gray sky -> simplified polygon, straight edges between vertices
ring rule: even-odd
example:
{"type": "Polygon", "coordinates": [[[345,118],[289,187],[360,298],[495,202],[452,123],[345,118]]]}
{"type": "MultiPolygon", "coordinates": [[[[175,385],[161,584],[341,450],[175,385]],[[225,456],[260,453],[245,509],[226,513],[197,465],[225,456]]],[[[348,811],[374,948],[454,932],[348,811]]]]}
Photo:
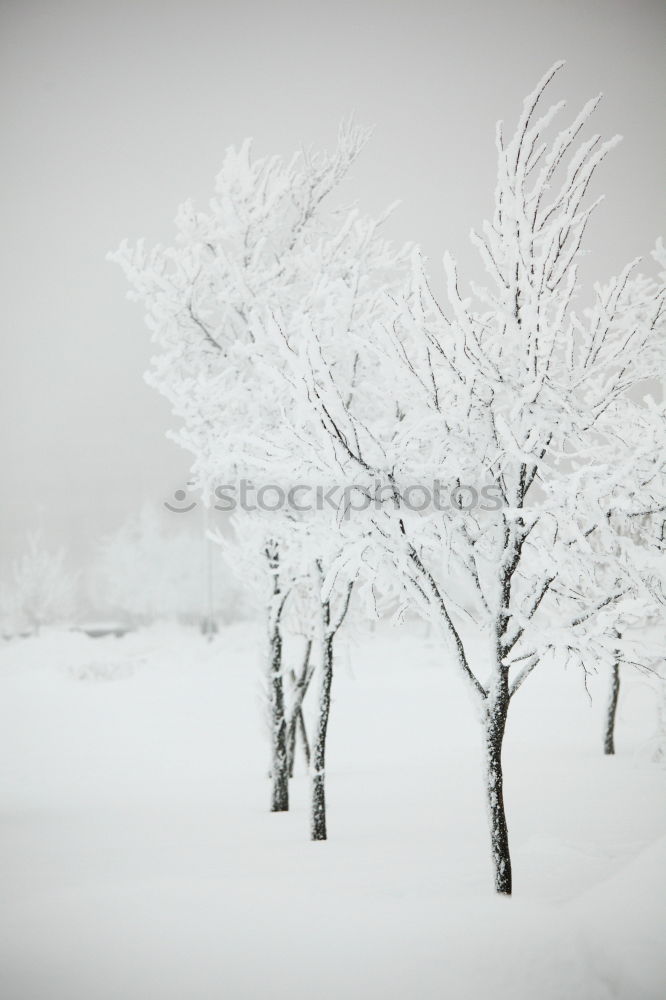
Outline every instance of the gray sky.
{"type": "Polygon", "coordinates": [[[568,59],[551,96],[568,98],[571,111],[602,89],[606,96],[594,130],[626,137],[601,170],[595,189],[608,195],[591,228],[589,273],[600,279],[650,247],[666,227],[664,190],[666,5],[660,0],[503,0],[355,0],[351,2],[230,2],[4,0],[0,7],[0,104],[4,142],[0,168],[2,311],[2,558],[17,554],[24,529],[41,525],[48,540],[69,545],[80,559],[93,539],[139,508],[143,499],[165,500],[187,479],[188,457],[164,437],[170,421],[167,404],[141,381],[151,349],[139,306],[125,301],[125,279],[104,257],[123,238],[169,241],[176,207],[186,196],[205,203],[226,147],[252,134],[258,153],[291,152],[302,144],[331,145],[339,119],[354,109],[360,122],[376,124],[376,134],[345,193],[373,211],[400,197],[402,205],[390,225],[395,239],[421,241],[436,270],[447,246],[467,265],[467,233],[491,211],[494,168],[494,122],[501,117],[513,124],[523,97],[554,60],[568,59]]]}

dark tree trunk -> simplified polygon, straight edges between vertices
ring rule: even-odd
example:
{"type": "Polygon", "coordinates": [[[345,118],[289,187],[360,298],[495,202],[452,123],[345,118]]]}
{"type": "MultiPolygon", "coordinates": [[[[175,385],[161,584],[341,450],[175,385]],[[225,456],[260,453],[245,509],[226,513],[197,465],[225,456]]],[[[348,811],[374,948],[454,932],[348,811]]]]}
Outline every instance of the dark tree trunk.
{"type": "Polygon", "coordinates": [[[498,894],[511,895],[512,889],[512,874],[507,825],[503,793],[502,749],[509,703],[508,682],[505,671],[501,671],[496,690],[489,695],[490,700],[486,710],[485,727],[485,746],[487,793],[495,887],[498,894]]]}
{"type": "Polygon", "coordinates": [[[300,733],[306,765],[310,767],[310,748],[305,725],[302,708],[303,702],[308,689],[312,674],[310,667],[310,657],[313,640],[308,638],[301,673],[298,678],[292,670],[291,677],[294,687],[294,697],[292,711],[288,725],[288,768],[289,778],[293,778],[297,737],[300,733]]]}
{"type": "Polygon", "coordinates": [[[302,708],[299,707],[293,714],[289,722],[288,731],[288,775],[290,779],[294,777],[297,736],[300,736],[300,742],[302,746],[306,768],[310,768],[311,756],[310,746],[304,719],[302,708]]]}
{"type": "Polygon", "coordinates": [[[610,691],[605,723],[604,744],[604,754],[609,755],[615,754],[615,744],[614,740],[615,732],[615,725],[620,686],[619,662],[617,661],[612,665],[610,691]]]}
{"type": "Polygon", "coordinates": [[[271,636],[270,685],[271,707],[272,765],[271,775],[272,780],[271,812],[289,811],[287,733],[287,724],[285,713],[282,666],[282,639],[279,627],[276,625],[271,636]]]}
{"type": "Polygon", "coordinates": [[[310,768],[311,758],[311,753],[309,741],[302,709],[298,714],[298,729],[301,735],[302,746],[305,759],[306,767],[310,768]]]}
{"type": "Polygon", "coordinates": [[[328,607],[323,608],[324,620],[324,630],[321,685],[316,737],[313,750],[311,840],[322,841],[327,839],[325,788],[325,762],[327,733],[330,710],[333,669],[333,635],[328,632],[330,617],[328,607]]]}
{"type": "Polygon", "coordinates": [[[295,755],[297,724],[297,713],[294,713],[289,722],[288,728],[287,747],[288,771],[288,776],[290,779],[294,777],[295,755]]]}

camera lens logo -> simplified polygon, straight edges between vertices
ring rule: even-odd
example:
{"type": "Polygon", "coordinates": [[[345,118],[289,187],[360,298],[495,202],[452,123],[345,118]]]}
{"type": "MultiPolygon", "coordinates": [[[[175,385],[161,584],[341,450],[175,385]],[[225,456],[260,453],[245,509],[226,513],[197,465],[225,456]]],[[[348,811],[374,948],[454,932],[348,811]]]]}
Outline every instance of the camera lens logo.
{"type": "MultiPolygon", "coordinates": [[[[166,500],[163,505],[170,511],[178,513],[185,513],[194,509],[197,505],[195,501],[187,506],[173,506],[166,500]]],[[[173,495],[175,500],[182,504],[187,498],[187,494],[185,490],[181,489],[177,489],[173,495]]]]}

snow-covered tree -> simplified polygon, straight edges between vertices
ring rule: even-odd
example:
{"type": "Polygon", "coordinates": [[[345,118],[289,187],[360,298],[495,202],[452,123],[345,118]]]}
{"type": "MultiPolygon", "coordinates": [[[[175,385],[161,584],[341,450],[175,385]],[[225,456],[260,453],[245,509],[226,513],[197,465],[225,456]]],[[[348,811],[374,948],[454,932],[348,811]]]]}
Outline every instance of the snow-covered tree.
{"type": "Polygon", "coordinates": [[[278,809],[287,807],[289,747],[281,632],[290,594],[315,569],[322,676],[318,733],[313,772],[313,817],[323,803],[325,747],[332,669],[332,635],[352,587],[371,605],[377,595],[419,609],[439,630],[446,650],[477,703],[483,728],[492,854],[497,892],[511,893],[512,875],[503,792],[502,750],[510,702],[538,663],[575,659],[585,671],[615,661],[643,662],[650,654],[625,625],[658,609],[664,600],[654,532],[643,525],[666,506],[663,471],[664,409],[649,400],[646,388],[663,370],[664,282],[637,273],[637,261],[586,299],[581,293],[577,267],[589,219],[598,203],[587,201],[593,174],[617,140],[579,139],[599,100],[590,101],[567,128],[553,136],[551,127],[564,104],[541,110],[541,96],[562,64],[556,64],[527,99],[514,136],[506,143],[500,126],[497,133],[498,166],[494,216],[472,238],[487,272],[486,288],[474,282],[463,296],[454,260],[445,256],[446,297],[435,296],[422,255],[396,250],[380,236],[380,222],[351,211],[329,212],[323,203],[354,160],[368,135],[352,126],[342,130],[334,154],[251,160],[249,144],[227,154],[208,213],[184,206],[177,219],[179,242],[174,249],[122,249],[115,255],[143,303],[160,349],[149,378],[171,401],[184,426],[176,438],[194,454],[193,477],[208,499],[218,486],[253,478],[265,483],[343,488],[335,510],[297,518],[277,511],[262,536],[268,579],[269,684],[274,715],[273,775],[280,785],[278,809]]]}
{"type": "MultiPolygon", "coordinates": [[[[257,323],[290,330],[317,314],[321,275],[335,273],[344,288],[337,333],[366,321],[361,308],[368,295],[363,287],[387,247],[376,235],[377,223],[361,219],[355,209],[327,211],[326,197],[339,185],[370,134],[350,123],[341,127],[334,153],[300,153],[287,162],[278,157],[252,159],[249,141],[227,152],[208,212],[196,212],[189,202],[180,209],[177,220],[178,244],[146,253],[142,245],[131,251],[125,244],[115,256],[147,310],[147,320],[160,347],[148,380],[169,398],[184,426],[174,437],[194,454],[193,479],[209,501],[223,485],[237,485],[250,478],[271,484],[290,445],[281,435],[286,412],[294,403],[289,378],[277,379],[271,376],[286,369],[285,344],[278,336],[257,338],[257,323]]],[[[301,581],[307,577],[296,565],[324,568],[332,541],[278,513],[266,529],[262,544],[270,593],[266,611],[269,640],[268,672],[273,717],[272,808],[276,812],[288,808],[288,744],[284,700],[282,617],[295,576],[301,581]]],[[[317,602],[322,620],[322,716],[327,722],[334,632],[339,620],[331,610],[331,589],[317,602]]],[[[323,746],[328,726],[320,724],[314,751],[313,795],[323,804],[323,746]]],[[[344,344],[339,346],[347,387],[352,391],[356,362],[344,344]]],[[[344,609],[351,581],[336,578],[344,609]]],[[[313,837],[325,837],[325,823],[313,823],[313,837]]]]}
{"type": "MultiPolygon", "coordinates": [[[[632,648],[628,655],[619,647],[611,665],[609,691],[603,738],[604,754],[615,754],[615,728],[621,685],[620,667],[632,666],[649,671],[656,680],[658,690],[664,661],[663,643],[651,639],[653,632],[652,626],[663,628],[666,597],[666,512],[663,486],[665,471],[663,431],[666,424],[666,408],[657,406],[648,395],[643,401],[643,410],[638,419],[629,419],[622,433],[624,449],[632,456],[633,467],[628,471],[642,488],[649,487],[648,495],[628,509],[624,503],[609,509],[608,516],[613,518],[617,545],[623,537],[627,537],[640,564],[639,575],[648,586],[652,599],[652,614],[646,618],[645,608],[640,602],[628,619],[618,615],[614,633],[618,636],[638,630],[640,637],[639,649],[632,648]]],[[[658,267],[658,278],[662,288],[666,283],[666,247],[660,238],[652,255],[658,267]]],[[[637,297],[649,292],[649,283],[643,278],[637,284],[637,297]]],[[[657,365],[654,374],[657,380],[662,369],[657,365]]]]}
{"type": "Polygon", "coordinates": [[[298,482],[306,473],[305,463],[344,479],[348,492],[336,521],[347,542],[327,578],[352,564],[368,581],[408,598],[439,628],[450,659],[467,683],[483,723],[487,798],[496,890],[509,895],[513,880],[503,790],[502,749],[510,703],[534,668],[546,660],[576,660],[585,668],[616,656],[619,617],[660,603],[648,563],[654,552],[649,539],[624,536],[618,529],[624,518],[664,507],[663,409],[649,405],[643,388],[663,370],[664,285],[636,274],[636,261],[608,284],[595,286],[591,303],[582,299],[577,268],[586,229],[597,202],[586,201],[594,172],[618,140],[578,139],[599,100],[589,101],[569,126],[551,139],[549,129],[564,103],[540,110],[541,97],[561,64],[554,66],[527,99],[514,136],[506,143],[501,125],[497,132],[498,172],[493,219],[471,236],[485,266],[489,287],[474,284],[463,294],[453,258],[445,256],[446,302],[435,297],[421,254],[414,252],[410,278],[403,296],[390,293],[350,345],[361,373],[352,391],[324,331],[338,309],[339,291],[334,281],[322,282],[317,309],[298,350],[291,351],[294,384],[301,387],[301,404],[292,421],[293,438],[300,443],[290,475],[298,482]],[[412,493],[430,487],[431,503],[416,511],[412,493]],[[445,504],[431,502],[441,483],[445,504]]]}
{"type": "Polygon", "coordinates": [[[656,727],[652,742],[653,744],[653,759],[662,763],[666,761],[666,671],[662,661],[661,668],[661,672],[656,673],[656,683],[655,687],[656,701],[656,727]]]}
{"type": "Polygon", "coordinates": [[[42,626],[67,622],[75,612],[78,588],[78,576],[69,569],[64,548],[51,551],[45,549],[40,532],[28,533],[24,554],[13,564],[11,578],[4,583],[2,589],[2,616],[7,622],[12,632],[28,631],[36,635],[42,626]]]}

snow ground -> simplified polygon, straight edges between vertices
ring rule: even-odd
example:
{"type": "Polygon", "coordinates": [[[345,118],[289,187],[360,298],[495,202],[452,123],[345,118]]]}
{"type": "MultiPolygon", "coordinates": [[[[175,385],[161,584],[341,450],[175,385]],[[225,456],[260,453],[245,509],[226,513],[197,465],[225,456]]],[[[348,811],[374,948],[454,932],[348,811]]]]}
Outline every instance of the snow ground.
{"type": "Polygon", "coordinates": [[[466,1000],[536,1000],[646,1000],[666,995],[666,770],[649,759],[655,697],[642,677],[625,678],[618,727],[618,757],[601,755],[602,678],[591,678],[592,707],[577,672],[545,667],[530,678],[513,702],[506,753],[506,787],[516,895],[504,900],[493,897],[480,769],[480,735],[466,691],[419,627],[384,629],[355,640],[337,666],[329,749],[329,842],[309,843],[306,777],[294,778],[290,814],[270,816],[260,674],[260,629],[241,625],[227,628],[210,644],[192,630],[161,627],[114,639],[53,632],[0,647],[0,994],[4,1000],[300,1000],[466,1000]]]}

